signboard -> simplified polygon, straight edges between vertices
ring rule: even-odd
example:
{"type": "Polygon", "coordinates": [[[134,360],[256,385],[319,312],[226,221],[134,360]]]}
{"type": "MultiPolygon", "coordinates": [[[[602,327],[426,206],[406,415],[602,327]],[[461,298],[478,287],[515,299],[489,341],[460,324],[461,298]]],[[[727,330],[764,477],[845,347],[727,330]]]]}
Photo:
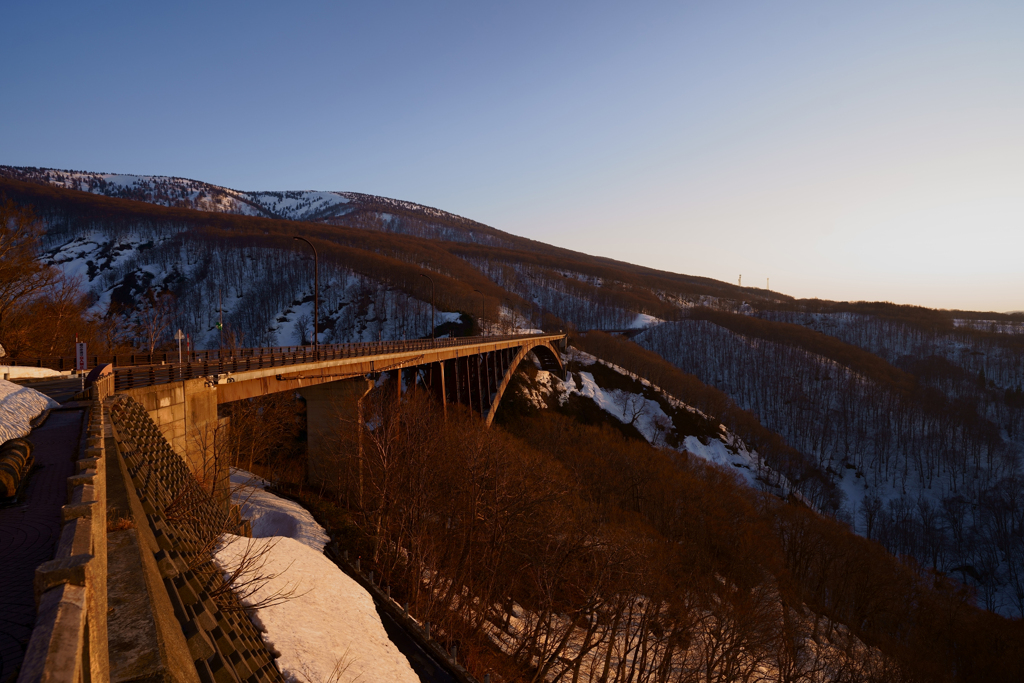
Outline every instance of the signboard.
{"type": "Polygon", "coordinates": [[[82,342],[78,342],[76,345],[76,370],[80,371],[84,371],[87,365],[86,354],[87,354],[86,343],[82,342]]]}

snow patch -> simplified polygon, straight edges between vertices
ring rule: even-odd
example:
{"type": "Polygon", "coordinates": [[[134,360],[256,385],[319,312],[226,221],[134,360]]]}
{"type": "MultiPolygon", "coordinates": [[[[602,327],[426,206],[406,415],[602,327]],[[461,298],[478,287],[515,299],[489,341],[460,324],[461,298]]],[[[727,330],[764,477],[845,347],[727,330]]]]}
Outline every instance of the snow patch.
{"type": "Polygon", "coordinates": [[[225,534],[215,553],[215,561],[225,574],[235,567],[251,543],[250,551],[264,551],[261,574],[272,577],[242,601],[249,606],[287,593],[293,596],[275,604],[256,608],[254,621],[270,651],[281,653],[277,663],[286,681],[316,683],[340,683],[350,681],[380,681],[417,683],[419,679],[404,656],[388,638],[369,594],[321,552],[293,538],[283,537],[249,539],[225,534]]]}
{"type": "Polygon", "coordinates": [[[296,502],[279,497],[265,490],[266,481],[246,471],[232,468],[230,472],[230,481],[232,492],[232,502],[240,507],[242,517],[251,521],[253,538],[287,537],[295,540],[319,552],[323,552],[324,548],[330,539],[322,526],[318,524],[309,512],[296,502]]]}
{"type": "Polygon", "coordinates": [[[633,322],[629,325],[627,329],[640,329],[645,328],[665,322],[665,321],[650,315],[641,313],[637,315],[633,322]]]}
{"type": "Polygon", "coordinates": [[[60,406],[56,401],[33,389],[15,384],[4,380],[0,380],[0,443],[28,435],[32,429],[30,422],[45,410],[60,406]]]}
{"type": "Polygon", "coordinates": [[[6,377],[9,379],[58,377],[69,374],[47,368],[0,365],[0,377],[6,377]]]}
{"type": "Polygon", "coordinates": [[[269,601],[267,605],[254,607],[252,618],[270,651],[280,653],[277,663],[287,681],[298,683],[345,683],[351,681],[378,681],[415,682],[419,680],[405,657],[388,638],[370,595],[322,553],[329,538],[325,531],[301,505],[266,491],[268,482],[247,471],[231,468],[232,502],[240,505],[242,516],[252,522],[253,540],[224,533],[213,557],[217,564],[227,575],[246,552],[265,553],[258,573],[271,578],[242,600],[250,606],[269,601]],[[274,596],[291,596],[274,604],[274,596]]]}

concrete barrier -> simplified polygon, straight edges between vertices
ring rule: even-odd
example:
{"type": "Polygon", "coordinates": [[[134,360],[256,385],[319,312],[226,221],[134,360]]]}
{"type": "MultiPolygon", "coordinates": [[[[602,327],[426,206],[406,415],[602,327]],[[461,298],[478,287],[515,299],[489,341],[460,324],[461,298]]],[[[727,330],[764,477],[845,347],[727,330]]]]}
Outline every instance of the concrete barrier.
{"type": "Polygon", "coordinates": [[[106,466],[103,408],[97,400],[89,408],[85,448],[80,450],[76,474],[68,479],[68,502],[62,509],[63,526],[54,559],[39,566],[35,575],[35,590],[38,607],[36,623],[29,642],[17,683],[77,683],[84,680],[94,683],[105,683],[110,680],[107,638],[106,466]]]}

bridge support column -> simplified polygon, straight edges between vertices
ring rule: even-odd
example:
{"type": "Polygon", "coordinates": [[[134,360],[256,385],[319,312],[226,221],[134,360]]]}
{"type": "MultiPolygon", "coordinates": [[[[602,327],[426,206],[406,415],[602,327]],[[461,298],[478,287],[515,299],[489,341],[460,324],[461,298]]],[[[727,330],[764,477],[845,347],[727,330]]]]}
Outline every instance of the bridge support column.
{"type": "Polygon", "coordinates": [[[362,400],[375,386],[372,380],[360,378],[326,383],[301,389],[300,393],[306,401],[307,417],[308,479],[311,485],[323,486],[334,492],[347,486],[349,491],[361,489],[363,429],[362,400]]]}
{"type": "Polygon", "coordinates": [[[431,364],[429,370],[429,390],[441,401],[444,417],[447,418],[447,403],[448,401],[446,389],[445,374],[445,364],[443,361],[437,363],[431,364]]]}

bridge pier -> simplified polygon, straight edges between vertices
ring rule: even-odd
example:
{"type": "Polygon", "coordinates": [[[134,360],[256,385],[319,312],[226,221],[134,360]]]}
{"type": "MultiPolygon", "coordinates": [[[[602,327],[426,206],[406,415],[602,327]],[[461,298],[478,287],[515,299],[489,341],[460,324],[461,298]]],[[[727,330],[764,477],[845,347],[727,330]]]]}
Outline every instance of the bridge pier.
{"type": "Polygon", "coordinates": [[[363,440],[363,417],[361,407],[362,399],[374,388],[374,380],[357,378],[326,383],[302,388],[300,393],[306,401],[307,423],[307,467],[308,479],[311,485],[323,486],[330,490],[340,490],[347,477],[360,475],[357,469],[362,460],[363,440]]]}
{"type": "Polygon", "coordinates": [[[445,372],[445,361],[432,363],[429,367],[426,381],[430,392],[441,402],[444,416],[447,419],[447,407],[448,399],[446,387],[445,372]]]}

